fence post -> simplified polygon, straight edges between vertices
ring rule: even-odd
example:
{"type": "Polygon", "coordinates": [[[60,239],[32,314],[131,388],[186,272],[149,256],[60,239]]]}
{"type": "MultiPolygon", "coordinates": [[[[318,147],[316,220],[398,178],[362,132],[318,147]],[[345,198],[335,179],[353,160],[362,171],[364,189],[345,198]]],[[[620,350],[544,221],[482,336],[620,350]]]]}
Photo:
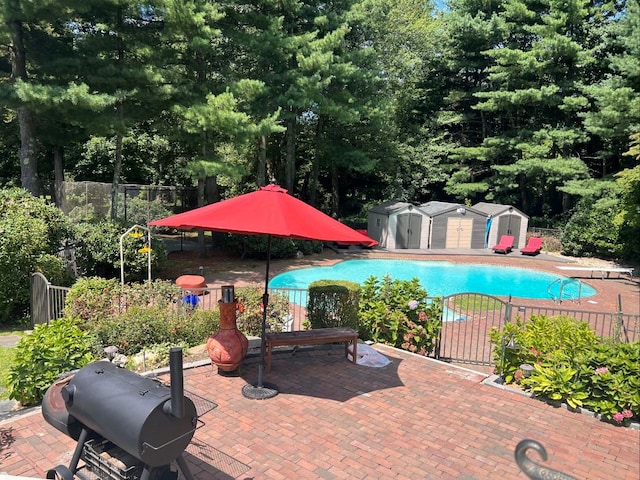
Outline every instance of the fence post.
{"type": "Polygon", "coordinates": [[[505,309],[504,324],[509,323],[511,323],[512,309],[512,299],[511,295],[510,295],[506,304],[505,305],[505,309]]]}

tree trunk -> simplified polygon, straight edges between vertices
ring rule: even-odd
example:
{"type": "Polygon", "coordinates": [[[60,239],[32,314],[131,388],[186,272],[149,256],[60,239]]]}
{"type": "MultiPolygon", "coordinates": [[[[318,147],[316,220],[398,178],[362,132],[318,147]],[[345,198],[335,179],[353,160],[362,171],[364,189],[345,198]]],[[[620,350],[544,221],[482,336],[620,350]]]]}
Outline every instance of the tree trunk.
{"type": "Polygon", "coordinates": [[[287,120],[286,143],[285,187],[292,195],[293,191],[295,178],[295,151],[296,147],[295,143],[296,131],[295,133],[296,119],[292,108],[291,108],[289,117],[287,120]]]}
{"type": "Polygon", "coordinates": [[[54,146],[53,150],[54,168],[54,200],[56,205],[60,208],[62,207],[63,199],[64,165],[64,150],[62,146],[54,146]]]}
{"type": "MultiPolygon", "coordinates": [[[[25,105],[20,105],[17,110],[17,114],[20,133],[21,146],[19,152],[19,160],[21,172],[21,184],[24,189],[36,196],[40,194],[37,171],[36,143],[35,138],[35,120],[31,109],[25,105]]],[[[28,81],[26,66],[26,57],[24,45],[24,29],[21,21],[17,20],[7,22],[10,31],[11,41],[10,52],[11,70],[11,81],[14,82],[18,79],[28,81]]]]}
{"type": "MultiPolygon", "coordinates": [[[[204,206],[205,198],[205,189],[206,181],[202,178],[198,178],[197,183],[197,199],[198,207],[204,206]]],[[[206,258],[206,248],[204,231],[200,230],[198,232],[198,244],[199,254],[201,258],[206,258]]]]}
{"type": "Polygon", "coordinates": [[[265,186],[268,182],[267,176],[266,159],[266,136],[261,135],[258,139],[258,144],[257,183],[258,186],[265,186]]]}
{"type": "Polygon", "coordinates": [[[20,133],[21,145],[19,153],[19,157],[21,172],[21,184],[23,188],[35,196],[39,196],[40,192],[37,171],[36,143],[35,138],[35,121],[32,111],[25,105],[18,107],[18,118],[20,133]]]}
{"type": "Polygon", "coordinates": [[[115,151],[114,170],[111,191],[111,219],[114,221],[118,219],[118,193],[122,167],[122,150],[123,136],[120,134],[116,134],[115,141],[115,151]]]}
{"type": "Polygon", "coordinates": [[[334,163],[331,168],[331,216],[334,218],[338,218],[339,204],[339,183],[338,170],[334,163]]]}
{"type": "Polygon", "coordinates": [[[220,194],[217,182],[217,174],[212,176],[208,176],[206,179],[205,189],[206,193],[206,203],[211,204],[220,201],[220,194]]]}
{"type": "Polygon", "coordinates": [[[313,160],[311,174],[309,184],[309,203],[313,206],[317,206],[317,195],[320,171],[321,147],[321,140],[323,125],[323,117],[320,115],[317,123],[315,135],[315,153],[313,160]]]}

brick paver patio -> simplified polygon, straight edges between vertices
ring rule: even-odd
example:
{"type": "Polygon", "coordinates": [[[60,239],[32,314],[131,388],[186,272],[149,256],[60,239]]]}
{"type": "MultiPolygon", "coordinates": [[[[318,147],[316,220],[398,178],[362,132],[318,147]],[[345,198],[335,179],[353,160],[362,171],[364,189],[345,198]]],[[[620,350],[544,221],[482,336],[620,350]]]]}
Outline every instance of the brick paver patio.
{"type": "MultiPolygon", "coordinates": [[[[185,388],[217,404],[216,408],[200,417],[204,424],[196,433],[184,456],[197,479],[447,479],[526,478],[514,462],[514,446],[524,438],[538,439],[546,448],[550,458],[544,463],[534,451],[528,455],[537,462],[581,479],[622,479],[637,480],[640,476],[640,431],[616,426],[482,383],[485,375],[383,346],[378,347],[393,363],[383,368],[356,366],[344,359],[342,346],[303,350],[293,355],[280,353],[274,357],[273,370],[264,379],[279,386],[280,394],[268,400],[248,400],[241,395],[242,386],[258,377],[256,359],[247,359],[240,377],[222,377],[209,365],[185,370],[185,388]]],[[[28,414],[0,423],[0,472],[43,478],[46,470],[57,464],[68,465],[75,443],[44,421],[38,409],[28,414]]]]}

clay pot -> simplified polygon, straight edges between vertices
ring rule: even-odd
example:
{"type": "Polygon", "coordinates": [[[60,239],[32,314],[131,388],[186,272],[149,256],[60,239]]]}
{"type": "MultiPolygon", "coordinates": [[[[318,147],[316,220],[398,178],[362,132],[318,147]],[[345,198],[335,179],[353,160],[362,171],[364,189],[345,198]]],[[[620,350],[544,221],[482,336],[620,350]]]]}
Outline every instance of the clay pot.
{"type": "Polygon", "coordinates": [[[236,320],[236,311],[238,305],[236,301],[226,303],[219,300],[220,318],[220,330],[208,338],[207,347],[209,356],[213,364],[217,365],[219,371],[227,372],[231,372],[239,368],[245,357],[248,349],[248,341],[245,335],[238,330],[236,320]]]}

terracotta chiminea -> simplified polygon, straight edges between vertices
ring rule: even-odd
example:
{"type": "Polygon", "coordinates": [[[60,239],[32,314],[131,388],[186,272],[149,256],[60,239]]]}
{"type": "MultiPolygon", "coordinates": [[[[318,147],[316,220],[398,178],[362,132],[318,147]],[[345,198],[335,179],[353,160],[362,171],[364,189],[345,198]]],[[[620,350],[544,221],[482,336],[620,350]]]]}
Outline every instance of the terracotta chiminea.
{"type": "Polygon", "coordinates": [[[248,341],[245,335],[238,330],[236,322],[236,310],[238,310],[239,305],[234,295],[234,285],[222,286],[222,297],[218,303],[220,311],[220,324],[219,331],[209,337],[207,344],[207,348],[209,356],[213,364],[217,365],[219,373],[226,372],[232,372],[238,369],[245,357],[248,349],[248,341]]]}

